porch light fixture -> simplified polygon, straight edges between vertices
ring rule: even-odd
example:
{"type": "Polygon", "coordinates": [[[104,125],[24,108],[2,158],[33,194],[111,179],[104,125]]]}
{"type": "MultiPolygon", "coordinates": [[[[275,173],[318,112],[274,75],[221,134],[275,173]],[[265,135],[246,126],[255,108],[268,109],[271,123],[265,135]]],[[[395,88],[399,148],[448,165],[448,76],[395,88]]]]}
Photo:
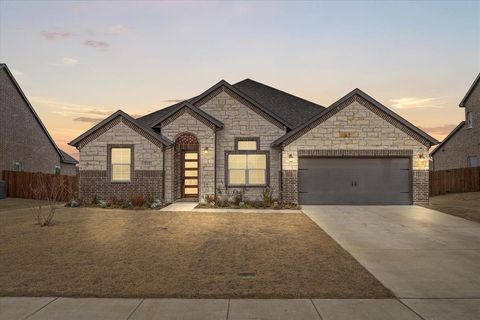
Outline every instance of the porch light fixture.
{"type": "Polygon", "coordinates": [[[289,162],[293,162],[293,155],[291,154],[289,154],[288,160],[289,162]]]}
{"type": "Polygon", "coordinates": [[[209,147],[205,147],[204,149],[204,153],[207,154],[208,154],[209,149],[207,148],[209,147]]]}

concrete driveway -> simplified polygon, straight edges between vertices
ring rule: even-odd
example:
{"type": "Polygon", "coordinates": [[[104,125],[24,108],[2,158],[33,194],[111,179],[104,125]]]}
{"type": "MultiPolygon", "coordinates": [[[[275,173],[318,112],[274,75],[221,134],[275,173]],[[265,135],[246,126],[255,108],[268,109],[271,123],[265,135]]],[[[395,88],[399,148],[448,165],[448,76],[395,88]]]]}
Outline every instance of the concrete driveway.
{"type": "Polygon", "coordinates": [[[403,299],[416,298],[480,298],[480,224],[418,206],[304,206],[303,211],[352,255],[398,297],[403,299]]]}

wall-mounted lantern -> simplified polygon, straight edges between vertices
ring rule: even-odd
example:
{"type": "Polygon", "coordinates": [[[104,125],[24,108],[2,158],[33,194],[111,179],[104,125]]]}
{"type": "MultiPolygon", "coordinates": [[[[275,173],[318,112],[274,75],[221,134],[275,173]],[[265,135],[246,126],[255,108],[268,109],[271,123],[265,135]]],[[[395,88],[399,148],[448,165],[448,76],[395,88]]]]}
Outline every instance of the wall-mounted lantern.
{"type": "Polygon", "coordinates": [[[289,162],[293,162],[293,155],[291,154],[289,154],[288,159],[289,162]]]}
{"type": "Polygon", "coordinates": [[[207,154],[208,154],[209,150],[209,148],[207,147],[204,148],[204,153],[207,154]]]}

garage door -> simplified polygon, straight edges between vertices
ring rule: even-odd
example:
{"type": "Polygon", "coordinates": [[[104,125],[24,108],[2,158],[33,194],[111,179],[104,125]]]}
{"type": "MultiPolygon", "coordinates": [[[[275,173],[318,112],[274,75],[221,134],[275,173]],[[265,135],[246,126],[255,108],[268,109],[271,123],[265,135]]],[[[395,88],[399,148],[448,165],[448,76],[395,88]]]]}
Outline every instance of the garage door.
{"type": "Polygon", "coordinates": [[[299,204],[333,204],[366,205],[411,204],[410,162],[408,158],[299,158],[299,204]]]}

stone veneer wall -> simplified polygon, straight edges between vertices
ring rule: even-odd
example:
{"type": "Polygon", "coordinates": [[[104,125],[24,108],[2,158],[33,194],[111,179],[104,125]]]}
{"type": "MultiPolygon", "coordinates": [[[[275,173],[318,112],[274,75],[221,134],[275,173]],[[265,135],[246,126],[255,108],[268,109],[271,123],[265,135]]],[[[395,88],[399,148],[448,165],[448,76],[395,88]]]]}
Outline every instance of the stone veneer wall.
{"type": "Polygon", "coordinates": [[[86,201],[91,201],[95,195],[100,199],[107,200],[113,197],[125,198],[135,195],[142,195],[153,194],[156,199],[163,199],[163,154],[162,147],[152,142],[128,126],[123,121],[118,121],[118,123],[96,138],[82,146],[80,150],[79,181],[79,189],[80,197],[86,201]],[[108,145],[133,145],[133,170],[130,183],[110,182],[108,171],[108,145]]]}
{"type": "Polygon", "coordinates": [[[428,148],[401,130],[380,117],[355,100],[346,107],[285,147],[282,154],[283,168],[283,200],[290,202],[298,202],[298,154],[303,150],[407,150],[412,151],[413,181],[413,203],[428,202],[428,175],[429,163],[428,148]],[[291,162],[289,156],[293,157],[291,162]]]}
{"type": "Polygon", "coordinates": [[[465,122],[467,112],[472,112],[473,118],[473,127],[469,129],[466,124],[449,139],[445,144],[441,146],[440,150],[436,151],[433,155],[434,171],[468,167],[467,157],[472,156],[476,156],[480,164],[480,85],[477,85],[471,93],[465,104],[465,122]]]}
{"type": "MultiPolygon", "coordinates": [[[[271,148],[271,143],[278,138],[286,133],[285,129],[280,128],[237,100],[222,90],[220,93],[200,106],[201,109],[217,119],[223,122],[225,127],[221,130],[217,132],[216,160],[217,180],[217,188],[225,189],[225,151],[231,151],[235,150],[235,138],[248,137],[258,137],[260,140],[260,150],[269,151],[270,155],[270,186],[273,188],[275,197],[279,197],[280,185],[280,170],[281,152],[279,149],[271,148]]],[[[263,188],[253,187],[247,188],[229,188],[232,190],[244,190],[246,197],[250,199],[259,199],[263,188]]]]}
{"type": "MultiPolygon", "coordinates": [[[[161,129],[162,134],[174,142],[177,137],[183,133],[191,133],[197,137],[199,144],[199,198],[201,199],[206,195],[215,193],[214,182],[215,170],[214,165],[215,143],[215,130],[187,112],[183,112],[181,115],[176,117],[173,121],[169,120],[161,129]],[[208,153],[203,152],[208,146],[208,153]]],[[[174,186],[174,153],[171,147],[165,152],[165,169],[166,173],[165,182],[165,197],[167,202],[175,201],[174,186]]]]}

